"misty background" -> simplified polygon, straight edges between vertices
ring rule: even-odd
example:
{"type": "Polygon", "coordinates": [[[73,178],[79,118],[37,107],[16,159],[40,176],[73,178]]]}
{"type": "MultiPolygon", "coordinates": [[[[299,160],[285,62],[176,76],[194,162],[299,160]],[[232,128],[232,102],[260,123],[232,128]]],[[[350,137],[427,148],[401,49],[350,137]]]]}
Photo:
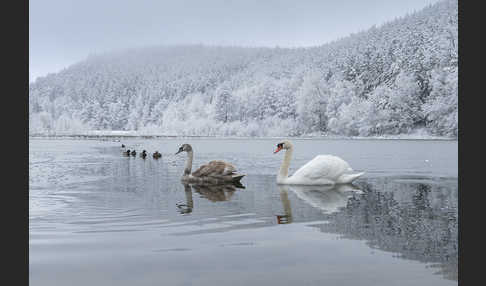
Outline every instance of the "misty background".
{"type": "Polygon", "coordinates": [[[123,1],[106,0],[102,1],[46,0],[29,0],[29,82],[34,81],[37,77],[56,72],[86,58],[87,55],[128,48],[159,45],[194,44],[256,47],[306,47],[320,45],[372,27],[416,11],[438,1],[430,0],[413,0],[409,1],[389,0],[378,0],[360,1],[352,0],[330,1],[308,0],[299,1],[287,0],[218,0],[196,1],[192,0],[172,1],[159,0],[123,1]]]}

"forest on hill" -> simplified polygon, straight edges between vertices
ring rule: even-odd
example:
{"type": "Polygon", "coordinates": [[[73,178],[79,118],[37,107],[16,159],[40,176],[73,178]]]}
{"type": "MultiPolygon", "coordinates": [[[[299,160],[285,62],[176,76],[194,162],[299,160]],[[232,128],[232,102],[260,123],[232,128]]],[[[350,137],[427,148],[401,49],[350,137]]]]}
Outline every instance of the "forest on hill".
{"type": "Polygon", "coordinates": [[[372,136],[409,134],[421,129],[435,136],[458,137],[458,0],[443,0],[411,14],[320,46],[305,48],[260,48],[193,45],[138,48],[93,55],[56,73],[38,78],[29,87],[29,134],[54,134],[58,132],[77,132],[85,130],[130,130],[165,135],[238,136],[297,136],[311,134],[351,136],[372,136]]]}

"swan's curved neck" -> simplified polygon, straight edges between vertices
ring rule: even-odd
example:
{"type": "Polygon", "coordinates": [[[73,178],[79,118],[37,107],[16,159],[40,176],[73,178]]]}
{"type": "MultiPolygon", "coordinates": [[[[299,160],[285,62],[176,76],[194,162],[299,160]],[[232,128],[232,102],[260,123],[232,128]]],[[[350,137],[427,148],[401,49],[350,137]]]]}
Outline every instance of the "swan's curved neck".
{"type": "Polygon", "coordinates": [[[291,145],[285,152],[285,154],[284,159],[282,163],[277,177],[277,181],[281,181],[288,178],[288,172],[291,159],[292,158],[293,148],[291,145]]]}
{"type": "Polygon", "coordinates": [[[191,174],[192,166],[193,156],[193,152],[192,150],[187,152],[187,158],[184,170],[184,176],[190,175],[191,174]]]}

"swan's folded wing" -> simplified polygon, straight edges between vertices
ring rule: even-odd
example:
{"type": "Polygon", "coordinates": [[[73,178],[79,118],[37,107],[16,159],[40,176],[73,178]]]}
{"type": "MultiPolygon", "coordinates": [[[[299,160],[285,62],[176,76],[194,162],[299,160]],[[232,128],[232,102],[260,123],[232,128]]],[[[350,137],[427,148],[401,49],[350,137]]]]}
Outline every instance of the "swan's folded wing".
{"type": "Polygon", "coordinates": [[[218,161],[224,164],[223,175],[231,175],[236,173],[236,169],[232,164],[222,161],[218,161]]]}
{"type": "Polygon", "coordinates": [[[192,176],[197,177],[201,177],[206,176],[213,171],[213,168],[208,164],[204,164],[206,165],[201,165],[197,170],[192,173],[192,176]]]}
{"type": "Polygon", "coordinates": [[[317,180],[321,178],[327,178],[331,179],[336,178],[341,174],[347,171],[350,169],[349,165],[344,161],[338,157],[330,155],[319,155],[304,165],[295,172],[292,177],[304,177],[313,180],[317,180]]]}
{"type": "Polygon", "coordinates": [[[200,167],[192,174],[195,177],[216,176],[230,175],[234,173],[236,170],[233,165],[230,164],[223,161],[212,161],[207,164],[200,167]]]}

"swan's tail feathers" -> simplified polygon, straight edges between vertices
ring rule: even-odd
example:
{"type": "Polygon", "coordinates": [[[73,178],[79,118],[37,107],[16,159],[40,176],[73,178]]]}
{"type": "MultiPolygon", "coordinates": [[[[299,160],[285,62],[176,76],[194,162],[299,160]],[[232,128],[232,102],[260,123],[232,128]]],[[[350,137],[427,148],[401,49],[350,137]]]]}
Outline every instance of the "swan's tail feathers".
{"type": "Polygon", "coordinates": [[[245,186],[240,183],[242,182],[237,181],[235,182],[230,183],[234,186],[234,187],[242,189],[245,189],[245,186]]]}
{"type": "Polygon", "coordinates": [[[232,182],[240,182],[240,180],[246,175],[236,175],[232,176],[232,182]]]}
{"type": "Polygon", "coordinates": [[[345,184],[353,182],[355,180],[364,174],[366,173],[364,172],[359,172],[361,173],[349,174],[344,174],[340,176],[337,182],[338,183],[345,184]]]}

